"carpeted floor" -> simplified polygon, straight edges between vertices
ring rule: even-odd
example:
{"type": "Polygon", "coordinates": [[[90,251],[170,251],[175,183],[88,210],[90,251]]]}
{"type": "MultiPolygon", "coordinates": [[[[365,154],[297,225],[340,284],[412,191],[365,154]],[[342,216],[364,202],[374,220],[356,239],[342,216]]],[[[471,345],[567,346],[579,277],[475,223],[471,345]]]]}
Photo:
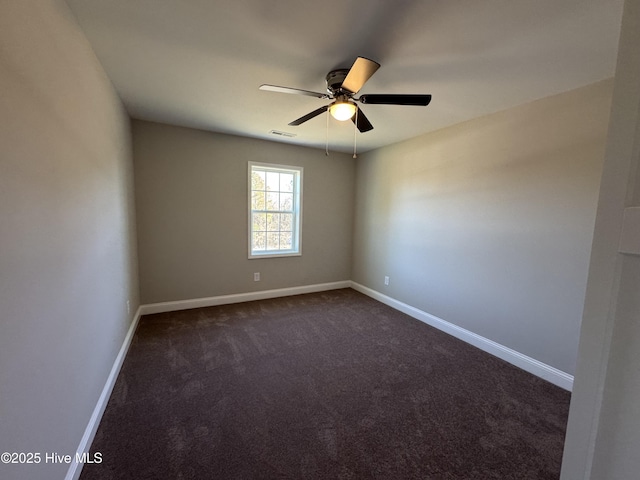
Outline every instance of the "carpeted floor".
{"type": "Polygon", "coordinates": [[[239,479],[378,479],[383,480],[406,479],[558,479],[571,394],[350,289],[145,316],[139,326],[90,451],[102,453],[103,463],[85,465],[80,479],[239,479]]]}

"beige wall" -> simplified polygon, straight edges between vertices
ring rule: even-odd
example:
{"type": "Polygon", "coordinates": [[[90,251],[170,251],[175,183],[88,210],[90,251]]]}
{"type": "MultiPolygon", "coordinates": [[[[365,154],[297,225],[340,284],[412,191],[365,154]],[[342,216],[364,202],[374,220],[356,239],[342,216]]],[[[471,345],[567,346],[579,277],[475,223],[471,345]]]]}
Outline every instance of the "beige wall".
{"type": "MultiPolygon", "coordinates": [[[[81,31],[63,1],[8,0],[0,4],[0,452],[54,452],[74,455],[133,316],[127,314],[126,301],[130,300],[133,313],[138,305],[129,119],[81,31]]],[[[63,478],[69,466],[45,464],[44,457],[39,465],[16,466],[0,464],[0,479],[49,479],[63,478]]]]}
{"type": "Polygon", "coordinates": [[[412,306],[573,375],[576,356],[612,88],[610,80],[465,123],[359,156],[358,165],[354,244],[353,280],[412,306]],[[390,286],[383,286],[384,275],[390,276],[390,286]]]}
{"type": "Polygon", "coordinates": [[[140,121],[133,121],[133,135],[141,294],[143,304],[180,300],[347,280],[350,280],[351,264],[355,162],[349,155],[334,153],[327,157],[322,151],[283,144],[140,121]],[[247,184],[248,161],[304,166],[302,233],[302,257],[248,259],[247,184]],[[253,282],[253,272],[261,272],[261,282],[253,282]]]}

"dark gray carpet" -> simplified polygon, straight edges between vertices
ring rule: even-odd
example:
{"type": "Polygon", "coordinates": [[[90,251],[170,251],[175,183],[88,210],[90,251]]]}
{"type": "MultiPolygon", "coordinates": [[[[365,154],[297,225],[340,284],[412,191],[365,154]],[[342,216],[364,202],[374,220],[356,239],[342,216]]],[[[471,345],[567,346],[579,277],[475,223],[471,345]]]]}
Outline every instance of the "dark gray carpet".
{"type": "Polygon", "coordinates": [[[571,394],[350,289],[327,292],[147,316],[142,318],[90,451],[102,453],[103,463],[85,466],[80,479],[383,479],[558,479],[571,394]]]}

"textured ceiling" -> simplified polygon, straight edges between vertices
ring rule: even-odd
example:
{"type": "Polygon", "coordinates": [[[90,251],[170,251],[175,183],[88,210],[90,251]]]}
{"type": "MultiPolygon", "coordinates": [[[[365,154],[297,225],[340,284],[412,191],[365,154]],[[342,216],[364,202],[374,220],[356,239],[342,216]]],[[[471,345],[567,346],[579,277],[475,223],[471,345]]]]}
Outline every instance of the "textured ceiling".
{"type": "MultiPolygon", "coordinates": [[[[327,122],[324,114],[294,128],[287,123],[329,102],[317,98],[260,91],[258,87],[264,83],[325,92],[325,74],[338,67],[348,68],[358,55],[378,61],[382,66],[359,93],[430,93],[434,98],[428,107],[365,105],[361,107],[375,128],[371,132],[357,134],[358,151],[365,151],[611,77],[614,71],[623,0],[356,0],[350,1],[258,0],[67,0],[132,117],[220,132],[324,148],[327,135],[327,122]],[[273,129],[297,134],[295,138],[281,138],[268,134],[273,129]]],[[[354,124],[330,119],[328,135],[331,150],[352,151],[354,138],[354,124]]]]}

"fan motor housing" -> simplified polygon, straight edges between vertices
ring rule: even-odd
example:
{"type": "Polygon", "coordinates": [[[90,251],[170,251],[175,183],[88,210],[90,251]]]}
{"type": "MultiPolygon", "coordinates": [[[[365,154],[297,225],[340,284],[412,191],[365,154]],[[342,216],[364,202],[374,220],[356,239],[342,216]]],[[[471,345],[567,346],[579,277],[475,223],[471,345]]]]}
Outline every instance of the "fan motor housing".
{"type": "Polygon", "coordinates": [[[327,91],[333,96],[337,96],[342,93],[341,88],[344,80],[349,72],[349,69],[339,69],[329,72],[326,77],[327,91]]]}

